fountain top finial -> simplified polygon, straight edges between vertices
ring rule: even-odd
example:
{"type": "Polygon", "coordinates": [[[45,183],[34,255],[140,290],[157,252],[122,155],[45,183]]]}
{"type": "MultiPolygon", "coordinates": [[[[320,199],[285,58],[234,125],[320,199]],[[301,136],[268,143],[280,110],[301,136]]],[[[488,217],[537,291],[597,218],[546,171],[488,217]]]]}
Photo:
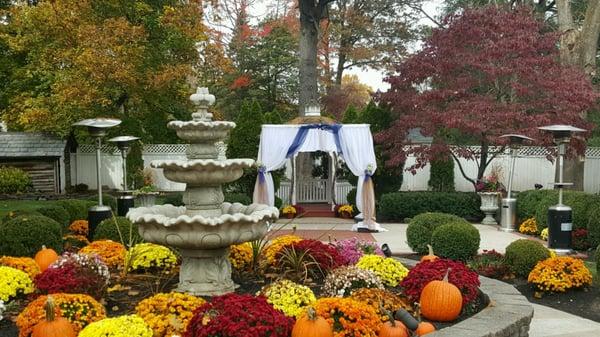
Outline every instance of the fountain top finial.
{"type": "Polygon", "coordinates": [[[198,87],[194,94],[190,95],[190,99],[194,105],[196,105],[198,108],[197,112],[191,114],[194,121],[206,121],[208,122],[212,120],[213,114],[208,112],[208,107],[214,104],[215,100],[215,96],[209,93],[208,87],[198,87]]]}

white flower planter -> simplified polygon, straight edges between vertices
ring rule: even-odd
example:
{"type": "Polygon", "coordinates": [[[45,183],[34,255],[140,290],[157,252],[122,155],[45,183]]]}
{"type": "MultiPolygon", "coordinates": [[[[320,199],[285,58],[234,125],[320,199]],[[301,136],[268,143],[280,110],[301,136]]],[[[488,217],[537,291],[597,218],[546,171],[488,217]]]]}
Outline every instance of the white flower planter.
{"type": "Polygon", "coordinates": [[[141,193],[136,196],[136,207],[149,207],[154,206],[156,202],[156,198],[158,194],[159,193],[141,193]]]}
{"type": "Polygon", "coordinates": [[[496,213],[499,208],[499,202],[500,192],[479,192],[478,194],[481,199],[481,205],[480,210],[485,213],[485,217],[482,221],[482,224],[489,225],[496,225],[498,224],[495,218],[496,213]]]}

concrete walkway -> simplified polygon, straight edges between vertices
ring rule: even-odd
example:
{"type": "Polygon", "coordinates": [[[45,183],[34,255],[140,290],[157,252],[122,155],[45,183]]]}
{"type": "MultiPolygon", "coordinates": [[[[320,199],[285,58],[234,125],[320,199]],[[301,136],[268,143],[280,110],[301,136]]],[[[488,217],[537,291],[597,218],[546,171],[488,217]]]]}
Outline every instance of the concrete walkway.
{"type": "Polygon", "coordinates": [[[534,316],[530,326],[529,337],[600,337],[600,323],[586,319],[558,310],[549,307],[536,304],[532,304],[534,308],[534,316]]]}
{"type": "MultiPolygon", "coordinates": [[[[600,323],[586,319],[552,308],[532,303],[534,310],[534,316],[531,324],[529,337],[600,337],[600,323]]],[[[290,220],[281,220],[277,222],[276,229],[284,224],[284,233],[289,234],[288,230],[296,227],[299,235],[315,238],[319,237],[326,241],[328,237],[343,239],[354,236],[357,232],[350,232],[354,221],[335,218],[303,218],[290,220]]],[[[407,244],[406,233],[407,224],[387,223],[381,225],[389,231],[369,234],[380,244],[387,243],[394,254],[409,254],[413,252],[407,244]]],[[[479,231],[481,236],[480,251],[494,249],[499,252],[504,253],[507,245],[516,240],[529,237],[516,233],[506,233],[498,230],[497,226],[475,225],[479,231]]]]}

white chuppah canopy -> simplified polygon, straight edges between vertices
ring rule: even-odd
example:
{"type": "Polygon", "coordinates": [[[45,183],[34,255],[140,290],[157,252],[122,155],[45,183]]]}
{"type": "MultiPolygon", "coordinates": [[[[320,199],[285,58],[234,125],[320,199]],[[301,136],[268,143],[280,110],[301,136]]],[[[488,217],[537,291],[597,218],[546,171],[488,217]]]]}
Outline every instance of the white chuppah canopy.
{"type": "Polygon", "coordinates": [[[354,229],[361,228],[367,228],[380,231],[385,230],[375,222],[375,202],[373,185],[371,176],[377,168],[371,132],[368,124],[351,124],[347,125],[333,124],[314,124],[288,125],[263,125],[260,140],[258,159],[259,173],[256,183],[253,198],[254,202],[273,206],[275,197],[274,185],[271,172],[282,168],[285,164],[287,159],[299,152],[313,152],[317,151],[336,152],[346,163],[351,172],[358,177],[357,196],[356,201],[358,210],[364,214],[364,220],[356,225],[354,229]]]}

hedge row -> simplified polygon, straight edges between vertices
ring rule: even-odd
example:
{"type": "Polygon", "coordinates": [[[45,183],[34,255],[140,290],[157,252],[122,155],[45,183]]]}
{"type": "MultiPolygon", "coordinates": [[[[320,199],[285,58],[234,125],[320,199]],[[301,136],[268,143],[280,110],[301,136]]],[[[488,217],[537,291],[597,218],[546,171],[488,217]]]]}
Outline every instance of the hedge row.
{"type": "MultiPolygon", "coordinates": [[[[563,203],[571,207],[573,211],[573,229],[587,228],[590,242],[594,247],[600,244],[600,196],[578,191],[570,191],[568,190],[564,192],[563,203]]],[[[528,218],[535,217],[539,230],[547,227],[547,216],[549,207],[558,203],[558,191],[554,190],[531,190],[518,193],[517,201],[518,216],[521,222],[528,218]]]]}
{"type": "Polygon", "coordinates": [[[378,218],[387,221],[403,221],[407,218],[411,218],[419,214],[429,212],[438,212],[450,214],[472,221],[479,221],[483,216],[480,210],[480,198],[475,192],[441,192],[416,191],[412,192],[397,192],[382,195],[378,203],[378,218]]]}

